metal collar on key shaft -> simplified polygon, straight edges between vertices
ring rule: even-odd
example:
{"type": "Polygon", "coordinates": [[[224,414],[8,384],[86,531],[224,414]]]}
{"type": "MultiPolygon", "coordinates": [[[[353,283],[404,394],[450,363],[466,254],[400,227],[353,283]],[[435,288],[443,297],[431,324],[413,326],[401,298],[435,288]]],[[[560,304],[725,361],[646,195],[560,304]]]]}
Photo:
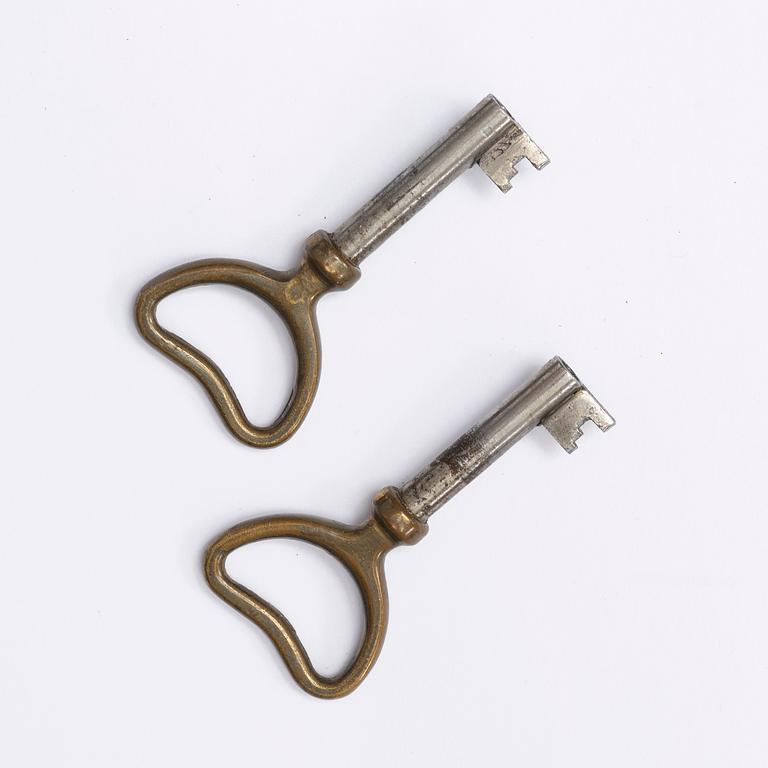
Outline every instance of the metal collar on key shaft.
{"type": "Polygon", "coordinates": [[[323,698],[336,698],[352,692],[370,672],[382,649],[388,618],[388,602],[384,572],[384,557],[394,546],[417,543],[428,532],[427,521],[432,514],[538,424],[543,424],[568,453],[574,452],[584,422],[590,420],[605,432],[615,422],[564,362],[556,357],[483,422],[474,427],[401,488],[387,487],[375,495],[371,518],[359,528],[307,516],[274,516],[248,521],[228,530],[208,547],[204,568],[209,585],[222,599],[250,619],[270,637],[297,683],[308,693],[323,698]],[[234,550],[251,542],[278,537],[301,539],[322,548],[339,560],[356,580],[365,606],[366,631],[356,657],[347,669],[335,678],[317,673],[293,626],[283,614],[251,590],[230,578],[225,569],[226,557],[234,550]]]}
{"type": "Polygon", "coordinates": [[[524,157],[541,169],[549,160],[495,97],[489,95],[445,136],[332,234],[319,230],[307,240],[304,258],[296,271],[280,272],[241,260],[211,259],[189,263],[159,275],[141,289],[136,304],[136,321],[141,334],[151,344],[201,381],[231,432],[246,444],[256,447],[272,447],[285,441],[298,429],[311,406],[318,384],[321,356],[315,309],[318,298],[328,291],[347,288],[359,278],[359,264],[452,181],[476,162],[503,192],[508,190],[518,162],[524,157]],[[157,303],[172,293],[192,286],[217,283],[232,285],[255,294],[267,302],[284,319],[297,352],[297,380],[291,397],[279,418],[266,428],[253,425],[248,419],[232,387],[220,368],[197,348],[159,324],[156,314],[157,303]]]}

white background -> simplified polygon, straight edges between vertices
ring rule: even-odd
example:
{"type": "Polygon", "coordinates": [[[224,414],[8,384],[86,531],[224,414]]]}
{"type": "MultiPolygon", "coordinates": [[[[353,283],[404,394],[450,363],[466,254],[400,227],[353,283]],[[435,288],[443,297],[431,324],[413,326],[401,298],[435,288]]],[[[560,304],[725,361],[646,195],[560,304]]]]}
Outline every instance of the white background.
{"type": "MultiPolygon", "coordinates": [[[[764,2],[315,2],[6,2],[0,20],[0,322],[3,350],[0,599],[0,762],[7,766],[547,766],[558,767],[765,766],[768,760],[768,513],[765,497],[766,279],[768,12],[764,2]],[[295,439],[272,451],[249,450],[226,432],[198,384],[143,342],[132,324],[132,299],[145,280],[176,263],[203,256],[233,256],[284,269],[296,264],[304,237],[321,226],[332,230],[491,90],[503,101],[553,160],[541,174],[523,166],[509,195],[501,195],[477,168],[464,175],[363,265],[363,278],[352,290],[324,298],[319,307],[325,365],[315,406],[295,439]],[[588,428],[576,454],[568,457],[542,429],[529,436],[435,517],[427,540],[388,557],[391,624],[381,659],[358,692],[341,701],[317,701],[296,688],[265,636],[207,590],[199,565],[206,542],[241,519],[276,512],[308,512],[353,523],[363,521],[378,487],[404,481],[554,354],[562,354],[618,420],[606,436],[588,428]]],[[[198,288],[164,303],[160,319],[211,353],[229,375],[254,420],[271,421],[290,388],[292,355],[285,330],[265,306],[232,288],[198,288]]],[[[354,650],[362,625],[355,587],[341,569],[307,547],[269,542],[233,555],[230,570],[292,617],[322,673],[339,670],[354,650]]]]}

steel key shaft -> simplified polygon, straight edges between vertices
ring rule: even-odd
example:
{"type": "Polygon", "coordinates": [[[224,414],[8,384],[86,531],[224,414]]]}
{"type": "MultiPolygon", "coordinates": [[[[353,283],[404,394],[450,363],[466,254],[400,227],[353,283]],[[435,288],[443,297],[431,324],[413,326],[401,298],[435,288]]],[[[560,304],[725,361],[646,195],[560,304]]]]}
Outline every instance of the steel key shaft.
{"type": "Polygon", "coordinates": [[[476,163],[480,163],[483,169],[502,191],[509,191],[511,178],[515,175],[515,164],[525,156],[539,169],[548,163],[548,159],[495,97],[490,94],[481,102],[438,142],[398,176],[335,231],[332,238],[346,258],[357,265],[384,241],[402,226],[450,183],[476,163]]]}
{"type": "Polygon", "coordinates": [[[444,504],[537,425],[543,422],[569,454],[576,448],[576,440],[581,434],[580,427],[588,418],[604,431],[614,424],[613,420],[563,361],[556,357],[544,366],[537,376],[516,392],[486,419],[468,431],[414,478],[403,486],[400,493],[408,512],[423,523],[444,504]],[[570,430],[551,431],[554,417],[565,404],[569,405],[568,422],[570,430]]]}

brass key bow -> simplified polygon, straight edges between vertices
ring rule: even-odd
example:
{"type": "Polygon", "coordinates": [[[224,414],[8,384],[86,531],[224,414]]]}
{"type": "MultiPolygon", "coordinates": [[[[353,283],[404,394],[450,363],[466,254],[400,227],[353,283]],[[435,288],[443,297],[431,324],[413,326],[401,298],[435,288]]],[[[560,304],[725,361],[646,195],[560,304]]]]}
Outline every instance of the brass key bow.
{"type": "Polygon", "coordinates": [[[543,424],[568,453],[574,452],[584,422],[590,420],[605,432],[615,422],[564,362],[555,357],[531,380],[482,423],[472,428],[402,488],[387,487],[375,496],[372,517],[359,528],[305,516],[272,516],[246,522],[231,528],[209,546],[204,567],[209,585],[219,596],[265,631],[276,647],[296,682],[307,692],[320,698],[336,698],[352,692],[366,677],[379,656],[387,627],[388,603],[384,570],[385,555],[398,544],[416,544],[428,532],[427,519],[441,506],[538,424],[543,424]],[[227,556],[235,549],[251,542],[278,537],[301,539],[322,548],[339,560],[355,578],[364,602],[366,618],[365,636],[354,660],[343,673],[335,677],[323,677],[314,668],[292,625],[274,606],[231,578],[224,569],[227,556]]]}
{"type": "Polygon", "coordinates": [[[171,270],[156,277],[140,291],[136,306],[137,325],[142,335],[151,344],[201,381],[231,432],[248,445],[265,448],[283,443],[298,429],[312,404],[320,373],[320,345],[315,312],[316,302],[326,291],[347,288],[359,278],[359,263],[466,169],[477,163],[502,191],[509,191],[516,164],[524,157],[541,169],[549,160],[494,96],[488,96],[444,137],[375,196],[332,235],[320,230],[308,239],[303,260],[295,271],[279,272],[240,260],[214,259],[195,262],[171,270]],[[230,284],[261,297],[278,313],[289,329],[297,354],[297,380],[289,402],[277,420],[268,427],[257,427],[249,421],[230,383],[215,363],[200,350],[160,325],[155,314],[158,303],[169,294],[188,287],[213,283],[230,284]]]}
{"type": "Polygon", "coordinates": [[[156,277],[141,290],[136,307],[137,324],[144,338],[166,355],[192,373],[203,384],[231,432],[243,442],[256,447],[271,447],[284,442],[298,429],[311,405],[317,389],[320,370],[320,346],[315,309],[317,299],[328,290],[347,287],[359,278],[359,269],[343,257],[326,232],[317,232],[308,239],[304,258],[296,271],[278,272],[243,261],[219,259],[203,260],[178,267],[156,277]],[[193,286],[213,283],[229,284],[250,292],[265,300],[283,319],[291,335],[297,354],[297,379],[291,398],[277,421],[269,427],[257,427],[249,421],[230,383],[219,367],[207,356],[188,342],[159,325],[155,308],[163,298],[179,290],[193,286]]]}

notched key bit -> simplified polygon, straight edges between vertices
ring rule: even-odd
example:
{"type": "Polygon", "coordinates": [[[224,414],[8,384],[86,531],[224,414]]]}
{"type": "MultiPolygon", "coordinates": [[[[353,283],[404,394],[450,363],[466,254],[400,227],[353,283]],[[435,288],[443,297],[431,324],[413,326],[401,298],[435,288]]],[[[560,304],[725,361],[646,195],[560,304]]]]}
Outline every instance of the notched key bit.
{"type": "Polygon", "coordinates": [[[549,163],[549,159],[546,155],[522,128],[517,122],[513,121],[511,128],[491,147],[482,155],[478,163],[480,167],[502,192],[507,192],[511,187],[511,180],[517,173],[516,166],[524,157],[539,171],[549,163]]]}
{"type": "Polygon", "coordinates": [[[542,424],[564,449],[568,453],[574,452],[577,447],[577,441],[583,434],[581,427],[587,420],[591,421],[604,432],[614,426],[615,420],[585,387],[577,392],[550,414],[542,420],[542,424]]]}

